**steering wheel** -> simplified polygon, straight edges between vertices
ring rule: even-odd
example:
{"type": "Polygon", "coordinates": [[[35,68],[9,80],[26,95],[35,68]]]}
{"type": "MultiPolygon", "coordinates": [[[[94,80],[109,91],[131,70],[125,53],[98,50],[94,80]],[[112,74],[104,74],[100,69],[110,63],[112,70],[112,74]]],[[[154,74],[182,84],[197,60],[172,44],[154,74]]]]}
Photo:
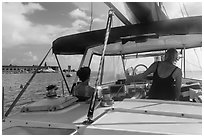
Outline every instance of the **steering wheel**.
{"type": "MultiPolygon", "coordinates": [[[[145,68],[147,71],[147,66],[143,64],[139,64],[135,66],[133,70],[133,74],[136,75],[137,75],[137,68],[141,66],[145,68]]],[[[138,72],[138,74],[139,74],[139,73],[138,72]]]]}
{"type": "MultiPolygon", "coordinates": [[[[146,81],[139,81],[141,82],[136,82],[132,83],[134,84],[134,91],[137,91],[135,92],[130,91],[128,94],[130,94],[128,95],[136,99],[145,98],[147,90],[147,87],[149,87],[149,83],[146,81]]],[[[146,70],[147,70],[147,66],[143,64],[139,64],[135,66],[133,70],[133,75],[136,75],[140,73],[137,72],[137,68],[140,67],[144,67],[145,69],[146,70]]]]}

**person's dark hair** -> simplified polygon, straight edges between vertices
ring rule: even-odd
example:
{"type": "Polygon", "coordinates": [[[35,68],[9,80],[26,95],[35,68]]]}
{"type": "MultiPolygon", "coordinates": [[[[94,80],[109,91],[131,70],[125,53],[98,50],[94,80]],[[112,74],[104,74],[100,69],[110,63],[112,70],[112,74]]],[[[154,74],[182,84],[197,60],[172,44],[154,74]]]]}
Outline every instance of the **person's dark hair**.
{"type": "Polygon", "coordinates": [[[88,67],[82,67],[77,71],[77,75],[82,82],[83,82],[90,78],[91,69],[88,67]]]}
{"type": "Polygon", "coordinates": [[[165,60],[171,62],[173,62],[178,60],[178,53],[176,49],[175,48],[171,48],[167,50],[165,54],[165,60]]]}

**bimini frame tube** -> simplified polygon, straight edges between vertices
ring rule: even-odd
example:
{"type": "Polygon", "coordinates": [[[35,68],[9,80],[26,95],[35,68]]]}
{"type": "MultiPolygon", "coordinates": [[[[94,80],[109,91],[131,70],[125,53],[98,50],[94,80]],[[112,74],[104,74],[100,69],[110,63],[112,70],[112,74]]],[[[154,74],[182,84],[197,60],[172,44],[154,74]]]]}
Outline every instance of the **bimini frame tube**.
{"type": "Polygon", "coordinates": [[[39,69],[48,55],[52,48],[53,47],[51,47],[41,62],[33,74],[29,80],[18,95],[11,105],[10,107],[5,114],[5,117],[7,117],[18,101],[25,91],[30,84],[31,80],[32,81],[36,74],[39,69]]]}
{"type": "MultiPolygon", "coordinates": [[[[74,81],[71,88],[71,94],[74,95],[74,91],[73,93],[74,88],[76,85],[78,80],[78,76],[76,75],[74,79],[74,81]]],[[[79,70],[82,66],[84,62],[87,52],[86,50],[85,53],[84,53],[79,66],[78,69],[79,70]]]]}
{"type": "Polygon", "coordinates": [[[111,8],[109,11],[108,18],[106,26],[106,32],[105,37],[104,44],[102,52],[102,55],[100,61],[99,68],[96,81],[95,86],[95,90],[91,98],[91,100],[87,116],[87,120],[83,122],[85,123],[83,124],[90,124],[94,121],[92,120],[95,107],[95,102],[98,88],[97,90],[97,86],[101,83],[100,79],[101,80],[102,69],[104,64],[105,57],[105,53],[107,45],[110,32],[111,28],[112,18],[113,14],[113,10],[111,8]]]}
{"type": "Polygon", "coordinates": [[[2,87],[2,120],[4,121],[5,116],[4,113],[4,87],[2,87]]]}
{"type": "Polygon", "coordinates": [[[64,75],[63,76],[63,72],[58,59],[56,54],[55,53],[55,57],[57,61],[58,65],[60,69],[60,71],[64,80],[68,91],[71,96],[71,93],[68,86],[67,82],[64,75]]]}
{"type": "Polygon", "coordinates": [[[183,72],[184,70],[184,78],[186,78],[186,50],[184,45],[184,56],[183,60],[184,58],[183,64],[184,62],[184,67],[182,68],[184,68],[183,72]]]}

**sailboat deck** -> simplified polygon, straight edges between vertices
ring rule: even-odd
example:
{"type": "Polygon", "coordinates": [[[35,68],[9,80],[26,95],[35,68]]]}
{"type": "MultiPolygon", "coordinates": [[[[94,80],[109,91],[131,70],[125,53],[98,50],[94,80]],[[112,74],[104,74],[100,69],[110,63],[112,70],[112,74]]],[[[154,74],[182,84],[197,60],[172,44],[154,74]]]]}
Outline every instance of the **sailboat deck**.
{"type": "Polygon", "coordinates": [[[146,134],[144,135],[151,134],[202,134],[202,112],[201,105],[196,104],[191,106],[187,103],[182,102],[178,102],[151,100],[130,100],[128,99],[114,105],[114,109],[112,109],[106,114],[93,123],[93,124],[86,129],[85,134],[101,134],[99,133],[108,134],[146,134]]]}
{"type": "Polygon", "coordinates": [[[7,118],[4,124],[3,134],[7,131],[8,127],[16,127],[20,126],[31,127],[57,128],[68,129],[76,129],[78,132],[78,134],[101,134],[99,133],[108,134],[202,134],[202,104],[200,103],[183,102],[167,101],[157,100],[135,99],[126,99],[122,101],[116,101],[113,106],[109,107],[99,107],[95,110],[93,118],[95,122],[90,125],[84,125],[82,121],[86,120],[86,116],[88,111],[89,104],[83,102],[74,105],[65,109],[52,112],[35,112],[21,113],[13,115],[7,118]]]}

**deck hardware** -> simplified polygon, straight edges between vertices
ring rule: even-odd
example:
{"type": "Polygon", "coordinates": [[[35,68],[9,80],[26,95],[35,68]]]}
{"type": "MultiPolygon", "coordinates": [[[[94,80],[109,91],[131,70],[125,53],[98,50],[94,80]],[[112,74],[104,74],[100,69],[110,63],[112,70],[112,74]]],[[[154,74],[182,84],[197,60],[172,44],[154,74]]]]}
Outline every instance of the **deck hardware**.
{"type": "Polygon", "coordinates": [[[89,125],[93,123],[94,122],[91,118],[87,118],[87,120],[83,121],[82,124],[85,125],[89,125]]]}

